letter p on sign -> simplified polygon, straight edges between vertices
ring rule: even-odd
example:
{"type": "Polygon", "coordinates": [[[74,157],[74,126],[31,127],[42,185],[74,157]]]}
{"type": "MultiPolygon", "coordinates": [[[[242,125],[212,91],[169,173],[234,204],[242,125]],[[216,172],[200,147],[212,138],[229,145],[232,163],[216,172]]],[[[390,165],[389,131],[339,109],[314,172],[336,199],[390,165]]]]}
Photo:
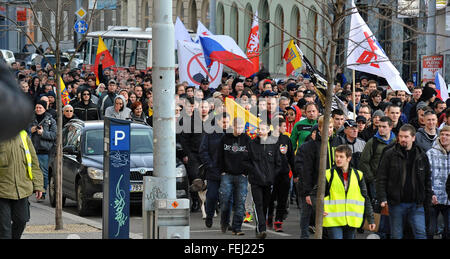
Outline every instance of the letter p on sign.
{"type": "Polygon", "coordinates": [[[125,150],[129,150],[130,146],[130,130],[129,126],[123,126],[119,125],[121,126],[111,126],[110,133],[111,139],[110,144],[111,142],[110,150],[119,150],[123,151],[125,150]]]}

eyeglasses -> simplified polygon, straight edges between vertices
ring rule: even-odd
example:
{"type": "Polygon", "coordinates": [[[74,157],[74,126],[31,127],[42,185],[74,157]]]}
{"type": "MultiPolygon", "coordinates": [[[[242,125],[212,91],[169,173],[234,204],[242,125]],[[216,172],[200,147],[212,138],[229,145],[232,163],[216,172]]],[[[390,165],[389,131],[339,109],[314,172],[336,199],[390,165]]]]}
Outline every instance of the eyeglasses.
{"type": "Polygon", "coordinates": [[[63,112],[73,112],[73,110],[66,110],[63,112]]]}

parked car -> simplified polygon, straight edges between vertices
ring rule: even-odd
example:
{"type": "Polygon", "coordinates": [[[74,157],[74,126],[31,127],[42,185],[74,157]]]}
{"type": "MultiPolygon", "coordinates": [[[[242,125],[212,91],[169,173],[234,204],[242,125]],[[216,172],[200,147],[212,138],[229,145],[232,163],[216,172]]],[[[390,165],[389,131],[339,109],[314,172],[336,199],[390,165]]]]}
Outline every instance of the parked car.
{"type": "Polygon", "coordinates": [[[11,63],[15,62],[16,61],[15,58],[14,53],[12,51],[4,49],[0,49],[1,55],[2,53],[3,60],[4,60],[6,64],[11,65],[11,63]]]}
{"type": "MultiPolygon", "coordinates": [[[[101,205],[103,194],[103,159],[104,135],[103,131],[104,125],[104,121],[82,121],[77,119],[73,119],[67,123],[63,129],[63,172],[62,183],[63,205],[67,197],[68,198],[76,201],[78,214],[81,216],[89,215],[93,209],[101,205]]],[[[142,205],[143,181],[143,176],[153,176],[153,130],[150,126],[136,123],[131,123],[130,142],[130,203],[142,205]]],[[[176,176],[177,198],[189,198],[188,184],[188,180],[185,166],[181,161],[177,161],[176,176]]],[[[55,167],[55,155],[50,155],[51,159],[49,163],[49,196],[51,204],[54,208],[56,204],[55,167]]]]}
{"type": "MultiPolygon", "coordinates": [[[[48,54],[50,55],[44,55],[41,61],[41,67],[44,68],[45,68],[47,64],[50,64],[53,68],[56,63],[56,56],[52,54],[48,54]]],[[[64,55],[60,55],[60,61],[62,66],[67,66],[69,61],[69,59],[68,58],[63,56],[64,55]]]]}

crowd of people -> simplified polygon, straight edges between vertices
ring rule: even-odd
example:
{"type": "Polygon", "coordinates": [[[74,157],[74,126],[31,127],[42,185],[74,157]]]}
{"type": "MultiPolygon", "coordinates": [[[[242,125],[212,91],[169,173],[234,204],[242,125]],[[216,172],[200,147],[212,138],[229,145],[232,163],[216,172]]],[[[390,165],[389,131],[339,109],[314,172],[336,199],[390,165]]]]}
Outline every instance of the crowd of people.
{"type": "MultiPolygon", "coordinates": [[[[177,148],[177,156],[186,166],[191,187],[191,211],[199,211],[201,202],[197,192],[206,184],[205,226],[211,229],[215,212],[220,212],[220,226],[223,234],[230,230],[233,235],[243,235],[242,223],[256,221],[258,238],[266,238],[268,229],[283,232],[283,223],[292,204],[298,204],[300,211],[300,238],[307,239],[313,231],[319,174],[320,148],[323,133],[328,130],[328,142],[323,224],[327,238],[355,238],[356,231],[362,231],[365,220],[369,230],[377,232],[381,238],[432,238],[439,234],[442,238],[449,239],[450,206],[448,177],[450,170],[450,103],[440,100],[433,81],[422,86],[414,86],[414,82],[408,80],[407,85],[412,94],[380,86],[378,82],[362,75],[354,85],[347,83],[342,73],[337,74],[333,94],[333,107],[328,129],[324,128],[324,105],[320,100],[318,91],[305,68],[299,75],[291,78],[276,80],[263,70],[251,77],[245,78],[223,72],[221,84],[214,90],[207,78],[203,79],[197,87],[176,79],[175,96],[176,138],[181,148],[177,148]],[[229,113],[225,104],[230,98],[259,119],[256,129],[251,129],[244,119],[229,113]],[[382,214],[378,223],[375,214],[382,214]],[[442,225],[438,215],[443,217],[442,225]]],[[[121,70],[103,69],[100,61],[98,79],[89,66],[82,69],[63,69],[62,78],[69,93],[70,103],[63,107],[63,125],[75,118],[82,120],[102,120],[105,116],[153,125],[152,70],[141,71],[133,67],[121,70]]],[[[28,67],[14,62],[11,67],[22,90],[35,105],[35,117],[27,130],[43,173],[43,200],[48,186],[48,155],[56,140],[56,83],[55,72],[50,65],[42,69],[39,65],[28,67]]]]}

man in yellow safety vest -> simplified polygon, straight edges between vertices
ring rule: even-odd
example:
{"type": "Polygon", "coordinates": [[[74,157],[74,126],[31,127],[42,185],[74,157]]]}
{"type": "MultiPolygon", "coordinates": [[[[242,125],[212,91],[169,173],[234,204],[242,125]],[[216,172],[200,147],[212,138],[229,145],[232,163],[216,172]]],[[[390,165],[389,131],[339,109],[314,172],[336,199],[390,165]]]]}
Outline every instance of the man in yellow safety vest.
{"type": "Polygon", "coordinates": [[[368,198],[367,191],[362,172],[350,167],[350,162],[352,158],[352,149],[347,145],[340,145],[335,150],[335,161],[336,165],[326,171],[326,185],[324,203],[324,211],[323,226],[328,228],[328,234],[330,239],[354,239],[356,231],[363,223],[364,215],[369,223],[369,230],[375,231],[374,216],[371,204],[368,198]]]}

